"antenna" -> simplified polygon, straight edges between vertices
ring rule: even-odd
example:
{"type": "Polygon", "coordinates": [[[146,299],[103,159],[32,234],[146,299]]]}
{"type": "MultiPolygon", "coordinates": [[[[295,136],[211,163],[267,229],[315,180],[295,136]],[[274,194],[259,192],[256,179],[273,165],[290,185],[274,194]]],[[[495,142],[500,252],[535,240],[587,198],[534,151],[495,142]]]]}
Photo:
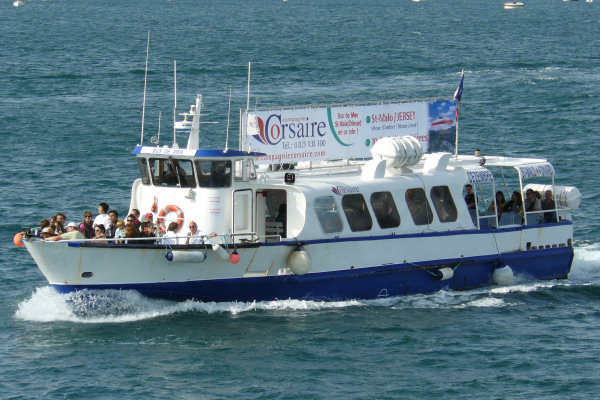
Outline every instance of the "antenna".
{"type": "Polygon", "coordinates": [[[158,134],[157,143],[155,144],[159,144],[160,142],[160,137],[161,121],[161,111],[159,111],[159,115],[158,128],[158,134]]]}
{"type": "Polygon", "coordinates": [[[146,54],[145,71],[144,82],[143,103],[142,115],[141,134],[140,145],[144,144],[143,143],[144,131],[145,109],[146,99],[147,75],[148,65],[149,47],[150,35],[150,31],[148,31],[147,45],[146,54]]]}
{"type": "Polygon", "coordinates": [[[176,68],[176,60],[174,60],[174,98],[173,119],[173,147],[175,147],[176,141],[176,120],[177,100],[177,89],[176,68]]]}
{"type": "MultiPolygon", "coordinates": [[[[251,66],[251,62],[249,62],[248,65],[248,71],[247,96],[247,100],[245,116],[245,126],[243,132],[244,130],[244,137],[242,141],[243,143],[247,144],[247,131],[248,113],[250,97],[250,86],[251,66]]],[[[247,146],[244,145],[242,149],[245,149],[247,146]]]]}
{"type": "Polygon", "coordinates": [[[229,102],[228,109],[228,115],[226,133],[226,141],[225,148],[224,152],[226,153],[228,150],[228,138],[229,132],[230,116],[231,104],[231,100],[232,88],[230,84],[229,102]]]}

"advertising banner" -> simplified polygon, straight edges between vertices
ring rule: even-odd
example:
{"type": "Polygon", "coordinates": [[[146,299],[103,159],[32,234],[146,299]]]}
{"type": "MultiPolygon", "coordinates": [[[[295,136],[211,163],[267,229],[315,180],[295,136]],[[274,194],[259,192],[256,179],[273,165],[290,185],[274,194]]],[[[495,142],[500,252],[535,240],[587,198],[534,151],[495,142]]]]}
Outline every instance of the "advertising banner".
{"type": "MultiPolygon", "coordinates": [[[[248,111],[248,121],[242,121],[242,126],[246,126],[248,135],[244,141],[244,148],[268,154],[258,159],[258,163],[277,163],[371,157],[370,150],[376,141],[382,137],[413,136],[419,141],[426,153],[439,151],[454,152],[456,133],[456,100],[437,100],[402,103],[386,103],[366,105],[345,105],[248,111]]],[[[246,119],[246,114],[243,110],[241,118],[246,119]]]]}

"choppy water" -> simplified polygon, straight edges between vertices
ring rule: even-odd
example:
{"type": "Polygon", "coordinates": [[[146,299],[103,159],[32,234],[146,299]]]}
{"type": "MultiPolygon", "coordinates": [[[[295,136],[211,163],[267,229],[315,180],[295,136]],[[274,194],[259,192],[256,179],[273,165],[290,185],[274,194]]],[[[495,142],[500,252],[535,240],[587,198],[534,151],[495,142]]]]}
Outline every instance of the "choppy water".
{"type": "Polygon", "coordinates": [[[314,0],[213,2],[186,0],[141,2],[54,0],[13,8],[9,0],[0,6],[0,188],[0,275],[0,398],[242,398],[317,399],[324,398],[373,399],[504,398],[585,399],[597,397],[600,353],[600,189],[599,166],[600,86],[600,9],[597,3],[527,0],[524,9],[503,11],[501,1],[318,1],[314,0]],[[452,96],[463,67],[466,75],[461,112],[460,151],[545,157],[555,164],[558,184],[576,185],[584,195],[582,206],[575,214],[575,261],[568,281],[519,282],[510,287],[414,296],[384,300],[331,303],[293,301],[211,304],[149,300],[132,292],[59,295],[49,288],[27,253],[10,242],[15,232],[61,210],[75,220],[102,200],[123,213],[128,208],[129,186],[138,171],[130,150],[139,141],[146,38],[149,29],[151,37],[146,134],[156,134],[159,110],[163,115],[163,135],[172,111],[172,64],[177,59],[179,108],[186,110],[198,91],[204,94],[205,111],[221,124],[204,130],[208,145],[223,147],[229,85],[233,88],[232,111],[245,106],[246,63],[253,62],[252,102],[260,106],[452,96]]]}

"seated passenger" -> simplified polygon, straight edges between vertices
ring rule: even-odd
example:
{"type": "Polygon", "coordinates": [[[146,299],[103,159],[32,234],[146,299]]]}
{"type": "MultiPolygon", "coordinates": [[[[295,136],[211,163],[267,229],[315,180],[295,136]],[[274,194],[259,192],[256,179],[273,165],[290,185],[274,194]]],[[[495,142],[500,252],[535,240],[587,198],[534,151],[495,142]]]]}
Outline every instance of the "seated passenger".
{"type": "Polygon", "coordinates": [[[156,240],[156,235],[154,231],[154,227],[152,223],[150,222],[144,222],[141,224],[142,230],[139,236],[139,237],[150,238],[152,239],[150,239],[138,241],[138,243],[150,244],[154,244],[156,240]]]}
{"type": "Polygon", "coordinates": [[[505,197],[502,191],[497,191],[495,196],[495,200],[492,201],[489,206],[487,210],[487,211],[492,212],[495,210],[497,213],[499,218],[501,217],[502,211],[506,203],[505,197]]]}
{"type": "Polygon", "coordinates": [[[46,240],[54,241],[65,240],[81,240],[86,238],[83,235],[79,230],[77,225],[73,222],[69,222],[67,225],[67,232],[60,235],[48,237],[46,240]]]}
{"type": "Polygon", "coordinates": [[[187,234],[186,242],[185,243],[186,245],[191,244],[203,244],[203,232],[199,230],[197,225],[195,221],[190,221],[189,226],[190,231],[187,234]]]}
{"type": "Polygon", "coordinates": [[[536,211],[540,211],[541,209],[541,203],[539,199],[537,198],[535,192],[531,189],[526,190],[525,210],[528,212],[536,211]]]}
{"type": "MultiPolygon", "coordinates": [[[[105,228],[103,224],[98,224],[100,225],[96,225],[94,229],[95,233],[95,236],[92,238],[95,239],[102,239],[106,238],[105,233],[105,228]]],[[[106,241],[102,241],[101,243],[106,243],[106,241]]]]}
{"type": "Polygon", "coordinates": [[[79,225],[79,229],[82,234],[88,239],[92,239],[95,236],[93,224],[92,214],[90,211],[86,210],[83,215],[83,220],[79,225]]]}
{"type": "Polygon", "coordinates": [[[176,232],[178,229],[178,224],[175,222],[171,222],[168,226],[168,230],[166,234],[162,237],[161,242],[161,244],[170,245],[178,245],[179,243],[179,239],[176,232]]]}
{"type": "MultiPolygon", "coordinates": [[[[127,224],[124,229],[124,237],[129,238],[135,238],[139,237],[139,233],[137,229],[134,225],[135,224],[127,224]]],[[[140,243],[137,241],[132,241],[128,243],[140,243]]],[[[126,244],[129,241],[125,241],[126,244]]]]}
{"type": "MultiPolygon", "coordinates": [[[[118,220],[116,226],[116,228],[114,232],[114,238],[116,239],[121,238],[125,238],[125,222],[122,220],[118,220]]],[[[117,243],[122,243],[121,241],[117,241],[117,243]]]]}
{"type": "Polygon", "coordinates": [[[67,232],[67,228],[63,225],[66,223],[66,216],[62,213],[57,213],[56,216],[55,231],[57,235],[60,235],[67,232]]]}
{"type": "MultiPolygon", "coordinates": [[[[556,204],[553,199],[553,195],[551,190],[546,190],[544,199],[541,203],[542,210],[556,210],[556,204]]],[[[544,223],[557,222],[556,211],[551,212],[544,212],[544,223]]]]}
{"type": "Polygon", "coordinates": [[[519,214],[522,214],[523,209],[523,205],[520,192],[516,191],[514,191],[511,196],[511,200],[507,202],[503,208],[502,212],[511,212],[519,214]]]}
{"type": "Polygon", "coordinates": [[[54,226],[50,225],[42,229],[40,236],[41,238],[46,239],[50,237],[57,236],[55,235],[54,226]]]}

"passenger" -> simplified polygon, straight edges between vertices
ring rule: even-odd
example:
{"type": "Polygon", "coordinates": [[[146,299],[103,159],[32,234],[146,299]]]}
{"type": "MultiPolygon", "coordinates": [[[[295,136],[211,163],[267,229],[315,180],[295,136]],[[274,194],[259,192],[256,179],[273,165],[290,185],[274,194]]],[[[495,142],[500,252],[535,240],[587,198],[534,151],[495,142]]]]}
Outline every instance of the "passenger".
{"type": "Polygon", "coordinates": [[[83,216],[83,220],[79,225],[79,229],[82,234],[88,239],[92,239],[95,235],[94,231],[93,222],[93,216],[91,212],[87,210],[85,210],[83,216]]]}
{"type": "MultiPolygon", "coordinates": [[[[93,239],[102,239],[106,238],[105,233],[105,228],[103,224],[99,224],[94,227],[95,235],[93,239]]],[[[98,243],[106,243],[106,241],[101,241],[98,243]]]]}
{"type": "Polygon", "coordinates": [[[204,242],[203,237],[204,233],[198,229],[198,226],[195,221],[190,221],[189,226],[190,231],[187,234],[186,242],[185,243],[186,245],[191,244],[203,244],[204,242]]]}
{"type": "Polygon", "coordinates": [[[42,219],[40,222],[40,227],[42,230],[47,227],[50,226],[50,221],[47,219],[42,219]]]}
{"type": "Polygon", "coordinates": [[[472,191],[472,186],[471,184],[467,184],[466,186],[465,184],[465,193],[466,191],[465,201],[469,209],[476,209],[475,196],[472,191]]]}
{"type": "Polygon", "coordinates": [[[153,224],[153,214],[150,212],[149,212],[145,214],[144,218],[144,222],[148,222],[152,224],[153,224]]]}
{"type": "Polygon", "coordinates": [[[109,220],[107,213],[109,209],[109,205],[105,202],[101,202],[98,207],[98,214],[94,220],[93,225],[96,226],[100,224],[104,225],[105,229],[108,226],[109,220]]]}
{"type": "MultiPolygon", "coordinates": [[[[124,229],[124,234],[126,238],[135,238],[139,237],[139,233],[136,227],[132,224],[127,224],[124,229]]],[[[140,242],[136,241],[131,241],[131,243],[135,244],[140,242]]],[[[126,244],[129,241],[125,241],[126,244]]]]}
{"type": "MultiPolygon", "coordinates": [[[[122,220],[118,220],[116,224],[116,229],[114,233],[114,237],[115,239],[124,238],[126,237],[125,226],[125,222],[122,220]]],[[[123,243],[122,241],[118,241],[115,243],[123,243]]]]}
{"type": "Polygon", "coordinates": [[[286,203],[282,203],[279,207],[277,217],[276,215],[275,222],[279,222],[282,223],[282,233],[281,237],[286,239],[287,227],[287,207],[286,203]]]}
{"type": "MultiPolygon", "coordinates": [[[[542,210],[556,210],[556,203],[553,199],[553,195],[551,190],[546,190],[544,199],[541,203],[542,210]]],[[[556,213],[555,211],[551,212],[544,212],[544,223],[557,222],[556,213]]]]}
{"type": "Polygon", "coordinates": [[[67,232],[60,235],[48,237],[46,240],[54,241],[65,240],[80,240],[85,239],[84,235],[80,232],[77,225],[73,222],[69,222],[67,225],[67,232]]]}
{"type": "Polygon", "coordinates": [[[178,226],[177,222],[171,222],[168,226],[168,230],[166,234],[162,237],[161,242],[161,244],[170,245],[178,245],[179,243],[179,239],[176,232],[178,230],[178,226]]]}
{"type": "Polygon", "coordinates": [[[495,200],[492,201],[489,206],[487,210],[489,212],[493,212],[495,208],[499,218],[501,217],[502,211],[506,203],[505,197],[502,191],[497,191],[495,196],[495,200]]]}
{"type": "Polygon", "coordinates": [[[135,220],[134,224],[138,231],[139,232],[141,228],[140,213],[141,212],[137,209],[132,209],[131,212],[132,210],[131,214],[133,214],[135,218],[135,220]]]}
{"type": "Polygon", "coordinates": [[[535,193],[532,189],[528,189],[526,192],[525,209],[527,212],[540,211],[541,209],[541,204],[540,199],[537,198],[535,193]]]}
{"type": "Polygon", "coordinates": [[[106,227],[105,234],[107,238],[114,238],[116,230],[117,230],[118,214],[116,210],[112,210],[108,212],[109,221],[107,226],[104,226],[106,227]]]}
{"type": "Polygon", "coordinates": [[[127,225],[131,224],[132,225],[137,229],[139,234],[139,230],[137,226],[136,225],[136,221],[138,222],[134,214],[129,214],[126,219],[127,225]]]}
{"type": "Polygon", "coordinates": [[[41,238],[46,239],[50,237],[55,236],[54,226],[50,225],[42,229],[40,236],[41,238]]]}
{"type": "Polygon", "coordinates": [[[506,203],[503,209],[503,212],[511,212],[515,213],[520,214],[522,215],[523,207],[523,205],[520,192],[518,191],[514,191],[511,196],[511,200],[506,203]]]}
{"type": "Polygon", "coordinates": [[[56,225],[56,216],[51,216],[49,219],[50,224],[53,228],[54,229],[56,225]]]}
{"type": "Polygon", "coordinates": [[[57,213],[56,216],[55,231],[57,235],[60,235],[67,232],[67,228],[63,225],[66,223],[66,216],[62,213],[57,213]]]}
{"type": "Polygon", "coordinates": [[[156,240],[156,235],[154,231],[154,227],[152,223],[150,222],[144,222],[141,224],[142,230],[142,232],[141,232],[139,237],[152,238],[152,239],[145,240],[139,241],[139,243],[152,244],[154,244],[156,240]]]}

